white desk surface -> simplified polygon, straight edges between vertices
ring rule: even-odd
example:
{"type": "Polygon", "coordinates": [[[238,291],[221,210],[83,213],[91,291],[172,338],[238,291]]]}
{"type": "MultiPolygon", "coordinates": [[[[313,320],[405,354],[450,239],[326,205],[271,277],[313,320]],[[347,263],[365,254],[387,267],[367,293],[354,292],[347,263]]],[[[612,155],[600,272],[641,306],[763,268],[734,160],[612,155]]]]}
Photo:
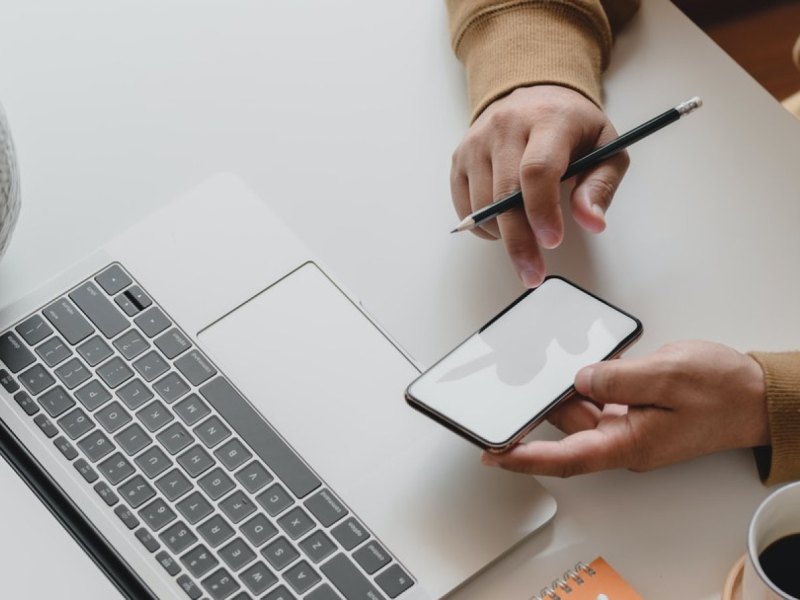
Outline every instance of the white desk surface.
{"type": "MultiPolygon", "coordinates": [[[[405,0],[401,2],[282,0],[127,2],[5,1],[0,32],[0,93],[15,134],[23,178],[24,211],[11,248],[0,266],[0,305],[33,288],[156,207],[220,169],[237,172],[288,221],[389,330],[423,363],[430,363],[521,292],[499,245],[447,233],[456,220],[449,203],[448,174],[451,154],[467,123],[463,75],[449,48],[442,0],[405,0]]],[[[745,349],[795,349],[800,338],[797,224],[800,220],[800,125],[666,0],[649,0],[618,41],[606,80],[607,109],[621,131],[695,94],[707,103],[700,112],[632,148],[632,166],[610,212],[608,232],[593,238],[570,226],[565,247],[546,256],[550,270],[566,275],[642,318],[646,335],[631,353],[650,351],[669,340],[693,337],[717,340],[745,349]]],[[[541,479],[559,501],[556,519],[455,595],[460,599],[525,599],[574,562],[603,554],[647,599],[717,599],[729,568],[743,551],[748,518],[768,490],[759,483],[748,451],[713,456],[648,474],[610,472],[565,480],[541,479]]],[[[0,527],[4,532],[0,560],[4,581],[27,585],[31,597],[106,598],[113,588],[86,588],[80,575],[56,583],[43,576],[48,562],[79,549],[47,522],[23,523],[14,518],[20,507],[36,501],[4,463],[0,464],[0,527]]],[[[536,435],[556,435],[545,426],[536,435]]]]}

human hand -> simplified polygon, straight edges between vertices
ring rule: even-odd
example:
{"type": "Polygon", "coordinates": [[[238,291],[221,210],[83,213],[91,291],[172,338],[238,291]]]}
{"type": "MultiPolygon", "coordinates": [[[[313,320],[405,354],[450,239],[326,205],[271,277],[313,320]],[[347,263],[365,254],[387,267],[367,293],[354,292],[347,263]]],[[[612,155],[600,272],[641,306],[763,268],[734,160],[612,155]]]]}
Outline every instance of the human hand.
{"type": "MultiPolygon", "coordinates": [[[[478,236],[490,239],[502,237],[508,254],[522,282],[529,287],[539,286],[545,275],[545,266],[539,247],[551,249],[559,245],[563,237],[563,220],[560,204],[560,180],[570,162],[617,137],[617,133],[603,111],[578,92],[561,86],[539,85],[518,89],[488,106],[474,123],[454,153],[451,171],[451,194],[456,211],[461,219],[483,206],[521,189],[523,193],[524,210],[513,209],[473,230],[478,236]]],[[[572,178],[571,211],[578,224],[590,232],[601,232],[605,227],[605,213],[629,163],[627,152],[621,152],[597,166],[572,178]]]]}
{"type": "Polygon", "coordinates": [[[656,352],[641,358],[612,360],[585,367],[575,376],[575,386],[579,395],[567,401],[550,413],[549,420],[568,435],[559,441],[534,441],[516,446],[504,454],[483,454],[483,463],[525,473],[565,477],[612,468],[626,468],[636,471],[644,471],[727,449],[765,445],[770,443],[763,371],[755,359],[726,346],[709,342],[689,341],[665,345],[656,352]]]}

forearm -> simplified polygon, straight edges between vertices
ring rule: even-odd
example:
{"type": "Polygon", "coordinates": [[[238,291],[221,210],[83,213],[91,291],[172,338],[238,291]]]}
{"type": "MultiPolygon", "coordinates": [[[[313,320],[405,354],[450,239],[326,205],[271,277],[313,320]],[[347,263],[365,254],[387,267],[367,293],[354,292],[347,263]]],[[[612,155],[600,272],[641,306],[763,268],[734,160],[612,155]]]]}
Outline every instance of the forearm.
{"type": "Polygon", "coordinates": [[[455,53],[466,67],[473,120],[490,103],[518,87],[549,83],[559,84],[580,92],[599,106],[601,102],[600,74],[607,64],[614,34],[636,10],[640,0],[577,0],[565,1],[523,0],[446,0],[450,19],[451,40],[455,53]]]}

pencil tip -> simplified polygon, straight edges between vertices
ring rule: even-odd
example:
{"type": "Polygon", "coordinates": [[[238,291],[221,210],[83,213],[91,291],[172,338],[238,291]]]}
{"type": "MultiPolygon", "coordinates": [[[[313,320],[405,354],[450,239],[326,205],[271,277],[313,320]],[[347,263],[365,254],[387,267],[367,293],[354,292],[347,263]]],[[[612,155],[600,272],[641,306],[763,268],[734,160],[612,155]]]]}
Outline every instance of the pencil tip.
{"type": "Polygon", "coordinates": [[[459,229],[457,228],[454,229],[449,232],[451,233],[455,233],[459,231],[459,229]]]}

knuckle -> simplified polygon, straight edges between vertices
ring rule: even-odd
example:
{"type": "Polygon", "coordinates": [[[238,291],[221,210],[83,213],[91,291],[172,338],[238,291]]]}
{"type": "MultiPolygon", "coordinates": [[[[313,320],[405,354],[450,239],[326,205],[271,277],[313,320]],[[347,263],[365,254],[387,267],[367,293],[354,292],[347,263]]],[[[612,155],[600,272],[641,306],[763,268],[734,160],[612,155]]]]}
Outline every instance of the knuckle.
{"type": "Polygon", "coordinates": [[[496,133],[503,134],[510,132],[515,121],[515,116],[514,112],[506,109],[493,111],[486,122],[486,126],[496,133]]]}
{"type": "Polygon", "coordinates": [[[616,190],[616,184],[604,178],[596,178],[587,182],[589,189],[589,193],[592,198],[607,208],[611,203],[616,190]]]}
{"type": "Polygon", "coordinates": [[[557,171],[554,165],[543,157],[536,157],[534,158],[524,158],[520,165],[520,178],[526,182],[534,182],[541,179],[552,177],[557,171]]]}

